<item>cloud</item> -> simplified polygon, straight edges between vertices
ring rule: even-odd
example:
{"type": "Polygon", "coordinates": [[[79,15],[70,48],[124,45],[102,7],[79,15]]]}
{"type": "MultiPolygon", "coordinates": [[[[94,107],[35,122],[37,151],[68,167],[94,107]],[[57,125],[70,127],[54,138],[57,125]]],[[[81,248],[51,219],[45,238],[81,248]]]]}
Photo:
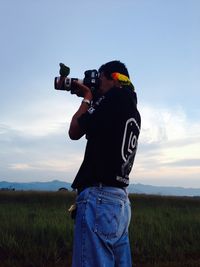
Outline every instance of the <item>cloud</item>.
{"type": "Polygon", "coordinates": [[[26,180],[35,180],[63,179],[67,177],[71,179],[70,177],[74,177],[80,165],[83,158],[85,143],[85,139],[83,139],[78,142],[73,142],[67,137],[66,130],[66,125],[62,125],[57,128],[57,132],[48,133],[46,136],[29,135],[25,135],[24,131],[20,131],[1,124],[0,127],[0,179],[4,178],[26,180]]]}
{"type": "MultiPolygon", "coordinates": [[[[62,130],[63,124],[67,129],[71,120],[72,116],[78,108],[80,104],[80,99],[76,98],[69,93],[57,91],[52,88],[51,92],[47,96],[35,97],[31,97],[23,96],[18,99],[16,99],[15,103],[10,103],[10,106],[2,107],[0,104],[0,115],[1,131],[9,129],[12,130],[19,131],[21,135],[28,136],[44,136],[55,133],[62,130]],[[5,129],[3,125],[6,125],[5,129]]],[[[37,90],[34,94],[39,94],[40,89],[37,90]]],[[[33,92],[35,88],[31,88],[33,92]]]]}
{"type": "Polygon", "coordinates": [[[200,143],[199,137],[200,135],[200,121],[192,121],[190,117],[189,119],[181,106],[180,106],[169,109],[158,108],[145,105],[141,107],[142,124],[142,128],[140,138],[140,143],[149,150],[150,146],[154,146],[154,149],[162,148],[166,149],[172,147],[174,148],[179,147],[193,146],[200,143]]]}
{"type": "Polygon", "coordinates": [[[142,125],[141,134],[139,140],[138,152],[136,156],[135,165],[131,173],[131,180],[146,180],[150,182],[156,180],[157,183],[170,182],[177,183],[178,186],[184,183],[188,185],[189,178],[193,182],[200,187],[199,177],[200,173],[200,138],[199,140],[200,132],[200,121],[191,120],[180,106],[172,108],[159,108],[146,105],[141,106],[142,125]]]}
{"type": "Polygon", "coordinates": [[[168,163],[168,165],[180,167],[182,166],[183,167],[195,167],[199,168],[200,171],[200,158],[194,158],[192,159],[186,159],[175,161],[171,163],[168,163]]]}
{"type": "Polygon", "coordinates": [[[17,170],[29,170],[33,169],[33,165],[32,167],[31,164],[19,163],[13,163],[15,164],[10,164],[10,169],[17,170]]]}
{"type": "MultiPolygon", "coordinates": [[[[200,121],[196,120],[191,120],[180,106],[172,108],[166,108],[154,107],[144,104],[140,108],[142,119],[142,126],[137,153],[134,166],[130,176],[131,182],[140,181],[138,182],[146,181],[150,184],[156,181],[157,184],[162,183],[180,185],[184,182],[188,185],[189,181],[193,181],[194,185],[200,185],[198,179],[200,172],[200,159],[199,155],[200,147],[200,121]]],[[[68,180],[72,181],[76,174],[80,166],[83,159],[86,141],[84,137],[78,141],[73,141],[68,138],[67,131],[69,126],[69,122],[58,121],[53,131],[49,130],[42,132],[46,126],[35,119],[34,123],[27,129],[25,124],[16,128],[10,125],[4,124],[0,124],[0,161],[1,171],[0,176],[10,177],[27,180],[38,180],[55,178],[68,180]],[[32,130],[33,128],[37,129],[37,134],[32,130]]],[[[56,117],[52,118],[52,122],[47,111],[47,124],[56,123],[56,117]]],[[[69,114],[73,114],[73,110],[69,109],[69,114]]],[[[45,120],[45,114],[42,119],[45,120]]]]}
{"type": "Polygon", "coordinates": [[[78,163],[80,164],[82,157],[75,157],[77,158],[72,161],[61,159],[52,159],[37,161],[32,162],[34,163],[14,163],[9,165],[9,168],[13,170],[28,171],[26,170],[35,171],[33,170],[42,171],[48,171],[67,172],[65,173],[70,172],[74,171],[74,170],[78,163]]]}

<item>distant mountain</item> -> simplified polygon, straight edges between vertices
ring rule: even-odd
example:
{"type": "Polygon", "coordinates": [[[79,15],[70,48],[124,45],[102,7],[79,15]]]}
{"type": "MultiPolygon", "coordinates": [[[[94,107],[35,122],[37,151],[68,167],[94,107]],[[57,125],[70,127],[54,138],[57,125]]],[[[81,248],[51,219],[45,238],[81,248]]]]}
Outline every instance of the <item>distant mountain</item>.
{"type": "MultiPolygon", "coordinates": [[[[146,185],[138,183],[139,184],[130,184],[128,188],[128,192],[130,193],[143,194],[160,195],[177,196],[196,196],[200,197],[200,189],[194,188],[172,187],[158,186],[146,185]]],[[[11,189],[20,190],[26,190],[47,191],[57,191],[61,188],[66,188],[71,191],[72,190],[71,185],[71,184],[66,182],[57,180],[52,180],[54,181],[44,182],[35,182],[23,183],[11,182],[1,181],[0,184],[0,190],[3,189],[8,189],[13,190],[11,189]]]]}
{"type": "Polygon", "coordinates": [[[0,182],[0,189],[9,189],[22,190],[26,190],[45,191],[58,191],[60,187],[61,188],[66,188],[69,190],[71,190],[71,184],[66,182],[57,180],[52,180],[54,181],[44,182],[32,182],[24,183],[12,182],[8,182],[4,181],[0,182]]]}
{"type": "Polygon", "coordinates": [[[138,183],[139,184],[130,184],[128,188],[128,191],[131,193],[145,194],[158,195],[179,196],[199,196],[200,198],[200,188],[190,188],[176,187],[158,186],[146,185],[138,183]]]}

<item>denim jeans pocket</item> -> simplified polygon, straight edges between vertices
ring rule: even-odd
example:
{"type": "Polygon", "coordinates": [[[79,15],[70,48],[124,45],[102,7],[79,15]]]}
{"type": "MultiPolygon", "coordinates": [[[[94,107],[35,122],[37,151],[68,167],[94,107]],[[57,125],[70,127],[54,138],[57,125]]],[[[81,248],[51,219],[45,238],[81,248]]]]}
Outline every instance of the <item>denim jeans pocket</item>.
{"type": "Polygon", "coordinates": [[[121,218],[121,213],[123,205],[123,204],[118,201],[106,200],[102,198],[98,198],[97,201],[96,211],[95,226],[95,232],[99,234],[101,236],[108,239],[117,237],[119,231],[121,218]]]}
{"type": "Polygon", "coordinates": [[[85,212],[87,203],[87,200],[82,199],[77,201],[76,202],[76,221],[81,222],[83,221],[81,220],[83,220],[85,216],[85,212]]]}

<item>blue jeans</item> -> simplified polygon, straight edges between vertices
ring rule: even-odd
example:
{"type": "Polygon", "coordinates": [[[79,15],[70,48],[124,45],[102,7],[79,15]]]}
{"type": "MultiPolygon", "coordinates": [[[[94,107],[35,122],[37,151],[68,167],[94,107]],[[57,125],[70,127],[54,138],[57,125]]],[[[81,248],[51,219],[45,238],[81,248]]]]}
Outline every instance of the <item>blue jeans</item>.
{"type": "Polygon", "coordinates": [[[131,215],[130,201],[129,201],[127,192],[123,189],[112,187],[90,187],[81,192],[76,201],[77,207],[77,212],[74,230],[74,239],[73,254],[72,267],[132,267],[128,231],[131,215]]]}

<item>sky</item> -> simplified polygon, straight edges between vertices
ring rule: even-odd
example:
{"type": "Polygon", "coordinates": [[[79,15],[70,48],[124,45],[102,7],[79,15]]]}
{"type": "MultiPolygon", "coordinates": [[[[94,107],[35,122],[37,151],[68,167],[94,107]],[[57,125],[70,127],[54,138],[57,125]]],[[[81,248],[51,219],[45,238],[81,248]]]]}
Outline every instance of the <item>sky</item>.
{"type": "Polygon", "coordinates": [[[79,107],[81,99],[67,92],[54,90],[54,77],[59,75],[59,63],[63,62],[71,68],[70,77],[84,78],[84,70],[98,69],[102,64],[112,60],[119,60],[126,64],[138,96],[138,106],[142,119],[142,125],[135,163],[130,175],[130,183],[140,183],[152,185],[176,186],[200,188],[200,107],[199,103],[200,95],[200,30],[200,0],[126,0],[122,1],[62,0],[0,0],[0,30],[1,34],[0,55],[0,181],[16,181],[20,182],[60,180],[72,183],[83,159],[86,142],[84,137],[77,141],[72,141],[68,136],[69,124],[73,115],[79,107]]]}

